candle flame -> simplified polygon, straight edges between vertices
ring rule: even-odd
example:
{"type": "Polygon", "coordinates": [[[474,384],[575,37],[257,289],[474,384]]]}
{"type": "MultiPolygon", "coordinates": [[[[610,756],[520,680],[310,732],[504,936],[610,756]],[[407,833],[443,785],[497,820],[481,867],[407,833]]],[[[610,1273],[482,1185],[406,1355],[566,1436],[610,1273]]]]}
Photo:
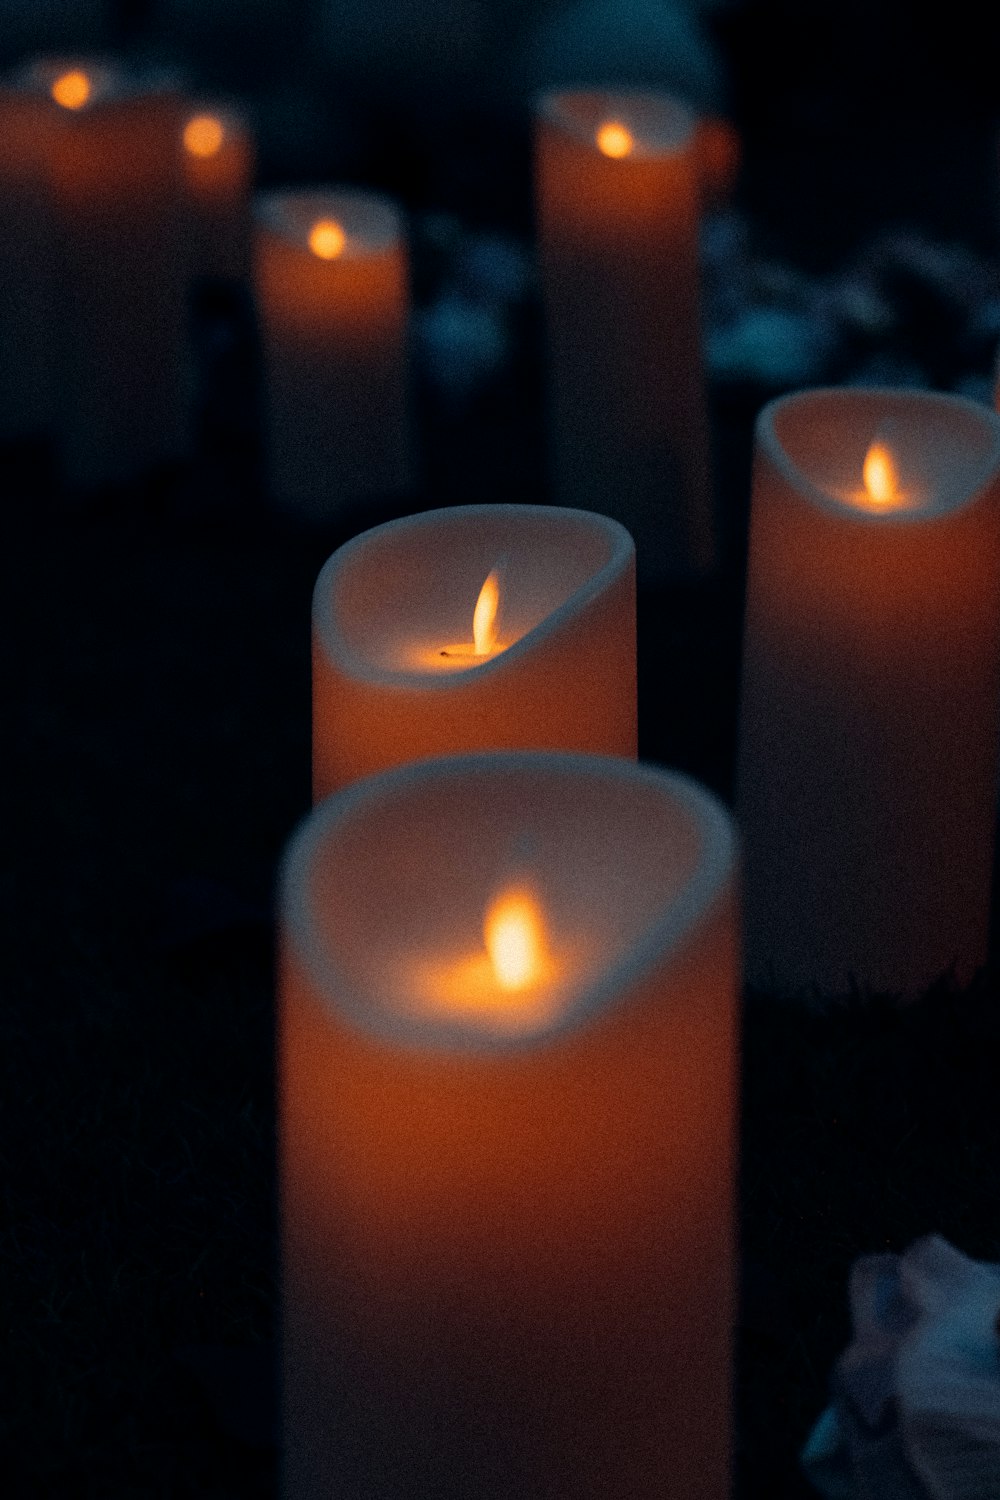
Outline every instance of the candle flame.
{"type": "Polygon", "coordinates": [[[51,96],[58,104],[67,109],[76,110],[83,108],[91,97],[91,83],[87,74],[81,70],[71,70],[57,78],[51,85],[51,96]]]}
{"type": "Polygon", "coordinates": [[[474,651],[477,656],[486,656],[492,653],[496,646],[496,621],[499,605],[499,583],[497,571],[493,569],[483,583],[474,611],[473,620],[474,651]]]}
{"type": "Polygon", "coordinates": [[[888,504],[898,499],[898,477],[895,464],[890,451],[884,444],[876,441],[871,444],[865,458],[863,468],[863,480],[869,498],[877,504],[888,504]]]}
{"type": "Polygon", "coordinates": [[[329,219],[320,219],[313,225],[309,235],[309,247],[317,257],[326,260],[333,260],[340,256],[345,247],[346,237],[342,228],[336,221],[329,219]]]}
{"type": "Polygon", "coordinates": [[[485,915],[483,931],[485,943],[496,981],[503,990],[520,991],[540,979],[545,969],[546,938],[541,908],[530,890],[523,886],[514,886],[501,891],[490,904],[485,915]]]}
{"type": "Polygon", "coordinates": [[[217,154],[223,144],[224,132],[221,122],[215,117],[208,115],[199,115],[191,118],[186,124],[183,134],[183,144],[189,154],[201,158],[208,158],[217,154]]]}
{"type": "Polygon", "coordinates": [[[610,121],[601,125],[596,134],[596,143],[599,149],[605,156],[618,159],[628,156],[635,146],[634,138],[630,131],[620,122],[610,121]]]}

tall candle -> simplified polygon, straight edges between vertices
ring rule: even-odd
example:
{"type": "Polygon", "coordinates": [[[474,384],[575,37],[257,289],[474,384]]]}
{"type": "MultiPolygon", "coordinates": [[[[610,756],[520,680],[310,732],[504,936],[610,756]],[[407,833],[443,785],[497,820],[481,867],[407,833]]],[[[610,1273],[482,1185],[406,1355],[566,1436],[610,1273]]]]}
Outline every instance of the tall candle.
{"type": "Polygon", "coordinates": [[[254,142],[246,122],[233,108],[193,106],[184,114],[181,135],[183,170],[188,202],[190,273],[196,278],[242,279],[250,274],[250,196],[255,160],[254,142]]]}
{"type": "Polygon", "coordinates": [[[374,494],[404,491],[411,476],[411,439],[406,354],[409,305],[407,256],[400,215],[389,199],[366,191],[324,190],[267,194],[259,199],[255,248],[255,282],[263,338],[267,395],[267,434],[272,492],[277,503],[318,519],[333,514],[346,502],[374,494]]]}
{"type": "Polygon", "coordinates": [[[748,969],[755,982],[767,986],[845,991],[852,984],[907,993],[925,986],[951,967],[964,981],[986,959],[1000,730],[1000,419],[983,407],[955,397],[907,391],[842,389],[804,392],[770,403],[757,419],[738,774],[738,812],[745,839],[748,969]]]}
{"type": "Polygon", "coordinates": [[[654,93],[588,91],[548,93],[539,105],[536,153],[537,204],[548,350],[555,489],[562,502],[605,511],[624,522],[637,540],[640,573],[651,578],[703,573],[715,557],[706,396],[700,338],[698,255],[700,150],[695,119],[680,102],[654,93]]]}
{"type": "Polygon", "coordinates": [[[114,64],[81,59],[47,59],[32,65],[23,76],[24,87],[46,102],[47,177],[58,239],[58,350],[64,382],[59,400],[61,450],[67,474],[72,482],[88,489],[129,479],[142,470],[180,455],[186,439],[185,385],[186,291],[179,213],[178,98],[168,85],[145,81],[114,64]]]}
{"type": "Polygon", "coordinates": [[[24,89],[9,83],[0,87],[0,136],[4,142],[0,158],[0,410],[0,442],[49,435],[53,418],[54,339],[55,321],[53,302],[58,284],[55,272],[55,230],[45,176],[46,109],[24,89]]]}
{"type": "Polygon", "coordinates": [[[319,807],[293,840],[283,870],[280,988],[280,1155],[283,1276],[283,1494],[295,1500],[338,1494],[576,1500],[723,1500],[728,1493],[733,1265],[733,1158],[738,952],[733,837],[723,808],[687,779],[621,760],[577,755],[500,753],[409,765],[358,784],[319,807]]]}
{"type": "Polygon", "coordinates": [[[371,529],[334,553],[320,573],[313,600],[313,786],[318,799],[371,772],[416,759],[465,750],[529,748],[572,749],[635,757],[636,747],[635,552],[629,533],[608,517],[556,507],[498,505],[432,511],[371,529]]]}

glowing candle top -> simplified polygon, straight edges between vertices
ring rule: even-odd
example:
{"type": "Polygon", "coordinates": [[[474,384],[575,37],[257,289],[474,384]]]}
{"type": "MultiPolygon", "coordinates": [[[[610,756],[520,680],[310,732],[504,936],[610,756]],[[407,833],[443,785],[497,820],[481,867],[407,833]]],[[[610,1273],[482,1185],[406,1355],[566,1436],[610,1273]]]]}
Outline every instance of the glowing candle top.
{"type": "Polygon", "coordinates": [[[467,1050],[520,1045],[583,1023],[641,983],[643,974],[683,941],[714,907],[732,877],[735,852],[729,820],[713,798],[685,778],[608,757],[506,752],[484,756],[459,756],[405,766],[358,783],[318,807],[291,844],[284,875],[286,932],[316,991],[368,1033],[393,1038],[406,1046],[467,1050]]]}
{"type": "Polygon", "coordinates": [[[320,262],[340,263],[390,252],[399,244],[401,234],[400,216],[390,201],[379,195],[358,190],[309,189],[265,194],[258,199],[256,213],[261,226],[320,262]]]}
{"type": "Polygon", "coordinates": [[[693,139],[697,126],[696,118],[686,105],[671,96],[650,91],[623,88],[612,92],[593,90],[556,91],[543,96],[539,105],[542,115],[583,147],[612,161],[625,163],[672,154],[685,148],[693,139]]]}
{"type": "Polygon", "coordinates": [[[184,126],[182,138],[185,149],[190,156],[202,159],[208,159],[218,155],[226,139],[227,133],[224,122],[215,114],[196,114],[189,119],[184,126]]]}
{"type": "Polygon", "coordinates": [[[950,514],[976,494],[991,473],[995,462],[995,436],[966,401],[937,394],[908,390],[845,388],[806,391],[781,398],[763,411],[757,437],[763,451],[799,495],[822,510],[877,524],[901,523],[950,514]]]}

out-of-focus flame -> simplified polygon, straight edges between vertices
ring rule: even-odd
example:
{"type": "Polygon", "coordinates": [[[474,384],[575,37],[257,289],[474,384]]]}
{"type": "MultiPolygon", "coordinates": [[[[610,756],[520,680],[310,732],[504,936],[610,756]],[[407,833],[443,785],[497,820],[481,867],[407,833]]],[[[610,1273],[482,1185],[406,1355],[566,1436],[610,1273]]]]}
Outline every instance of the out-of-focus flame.
{"type": "Polygon", "coordinates": [[[343,228],[333,219],[320,219],[311,228],[308,241],[310,250],[319,258],[326,260],[333,260],[340,256],[345,247],[346,237],[343,228]]]}
{"type": "Polygon", "coordinates": [[[220,121],[212,115],[199,115],[191,118],[186,124],[183,134],[183,144],[189,154],[201,158],[208,158],[217,154],[223,144],[224,130],[220,121]]]}
{"type": "Polygon", "coordinates": [[[899,499],[899,490],[897,470],[890,451],[883,443],[876,441],[870,445],[863,464],[863,480],[868,497],[877,504],[890,504],[899,499]]]}
{"type": "Polygon", "coordinates": [[[635,144],[633,135],[624,125],[616,121],[608,121],[601,125],[596,133],[596,143],[600,151],[606,156],[612,158],[623,158],[631,154],[635,144]]]}
{"type": "Polygon", "coordinates": [[[523,886],[512,886],[501,891],[488,906],[484,921],[484,940],[496,981],[502,989],[512,991],[524,989],[541,979],[546,969],[547,945],[542,911],[538,902],[530,890],[523,886]]]}
{"type": "Polygon", "coordinates": [[[485,656],[491,654],[496,645],[496,623],[499,606],[499,581],[497,571],[493,569],[483,583],[474,611],[473,620],[473,635],[475,656],[485,656]]]}
{"type": "Polygon", "coordinates": [[[61,106],[67,109],[76,110],[83,108],[90,99],[92,91],[91,82],[87,74],[83,70],[73,69],[59,76],[51,85],[51,97],[61,106]]]}

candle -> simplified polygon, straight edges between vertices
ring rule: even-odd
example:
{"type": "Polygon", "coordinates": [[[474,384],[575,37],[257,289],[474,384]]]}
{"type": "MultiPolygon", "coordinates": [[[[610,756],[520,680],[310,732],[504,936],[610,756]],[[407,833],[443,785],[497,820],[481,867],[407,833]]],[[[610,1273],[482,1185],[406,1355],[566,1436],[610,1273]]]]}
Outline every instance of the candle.
{"type": "Polygon", "coordinates": [[[31,65],[22,76],[22,87],[44,103],[46,175],[57,237],[57,353],[63,377],[58,406],[62,458],[69,481],[87,489],[128,480],[143,470],[181,455],[186,435],[185,384],[186,292],[179,219],[178,98],[165,82],[145,81],[112,64],[88,60],[46,59],[31,65]]]}
{"type": "Polygon", "coordinates": [[[191,274],[197,278],[213,277],[237,280],[250,274],[250,230],[249,199],[255,156],[253,140],[245,121],[232,109],[193,107],[184,117],[181,135],[183,169],[189,205],[190,258],[191,274]]]}
{"type": "Polygon", "coordinates": [[[589,751],[632,757],[636,755],[635,553],[629,533],[608,517],[556,507],[497,505],[430,511],[369,530],[334,553],[319,575],[313,599],[313,787],[316,800],[364,775],[409,761],[456,751],[527,747],[589,751]]]}
{"type": "Polygon", "coordinates": [[[52,309],[56,281],[53,263],[55,236],[44,172],[45,112],[39,101],[13,85],[0,86],[0,136],[4,140],[0,161],[0,442],[38,438],[50,434],[53,414],[54,323],[52,309]]]}
{"type": "Polygon", "coordinates": [[[723,1500],[728,1493],[730,1345],[733,1310],[733,1155],[738,967],[732,830],[724,810],[685,778],[609,757],[507,752],[408,765],[360,783],[319,807],[293,840],[283,868],[280,985],[280,1158],[283,1273],[283,1494],[293,1497],[345,1494],[581,1500],[723,1500]]]}
{"type": "Polygon", "coordinates": [[[906,993],[927,985],[950,967],[965,981],[986,958],[996,800],[1000,661],[1000,419],[983,407],[952,397],[909,391],[843,389],[804,392],[770,403],[757,419],[738,775],[738,809],[746,846],[747,953],[751,977],[762,986],[846,991],[851,984],[906,993]]]}
{"type": "Polygon", "coordinates": [[[641,574],[651,579],[703,572],[713,564],[715,543],[710,476],[706,395],[700,343],[698,261],[700,145],[694,117],[678,101],[649,92],[555,92],[542,97],[538,116],[536,169],[542,276],[548,344],[555,489],[561,501],[613,513],[636,537],[641,574]]]}
{"type": "Polygon", "coordinates": [[[279,504],[316,518],[330,516],[347,501],[406,489],[411,467],[406,351],[409,298],[406,249],[398,210],[388,199],[365,191],[324,190],[266,195],[259,200],[255,254],[256,289],[263,337],[267,394],[267,434],[273,495],[279,504]]]}

